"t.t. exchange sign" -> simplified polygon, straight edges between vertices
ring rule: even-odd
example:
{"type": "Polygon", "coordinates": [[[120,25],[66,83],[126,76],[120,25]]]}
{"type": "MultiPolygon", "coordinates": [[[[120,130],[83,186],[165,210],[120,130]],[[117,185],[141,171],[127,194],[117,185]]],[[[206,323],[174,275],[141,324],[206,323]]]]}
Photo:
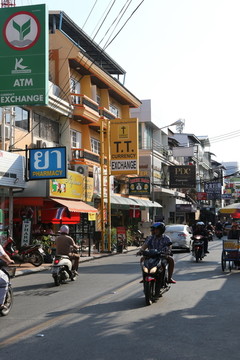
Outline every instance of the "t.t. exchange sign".
{"type": "Polygon", "coordinates": [[[30,149],[29,150],[29,180],[52,179],[63,178],[67,178],[66,167],[66,147],[58,147],[56,148],[30,149]]]}
{"type": "Polygon", "coordinates": [[[47,13],[45,5],[35,5],[31,6],[4,8],[0,9],[0,28],[1,32],[0,41],[0,106],[23,105],[47,105],[48,81],[48,28],[47,13]]]}
{"type": "Polygon", "coordinates": [[[111,168],[111,175],[128,174],[138,174],[139,170],[138,142],[138,118],[132,118],[130,119],[112,119],[110,122],[110,144],[111,162],[110,160],[111,168]]]}

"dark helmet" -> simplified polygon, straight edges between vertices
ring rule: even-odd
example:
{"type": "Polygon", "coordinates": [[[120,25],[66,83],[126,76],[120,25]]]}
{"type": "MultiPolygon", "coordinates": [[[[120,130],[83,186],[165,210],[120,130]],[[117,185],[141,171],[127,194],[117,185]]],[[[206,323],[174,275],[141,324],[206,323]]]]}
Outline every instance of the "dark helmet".
{"type": "Polygon", "coordinates": [[[164,223],[162,222],[157,222],[153,224],[152,227],[154,229],[159,229],[161,232],[162,233],[166,232],[165,231],[165,227],[166,228],[164,223]]]}

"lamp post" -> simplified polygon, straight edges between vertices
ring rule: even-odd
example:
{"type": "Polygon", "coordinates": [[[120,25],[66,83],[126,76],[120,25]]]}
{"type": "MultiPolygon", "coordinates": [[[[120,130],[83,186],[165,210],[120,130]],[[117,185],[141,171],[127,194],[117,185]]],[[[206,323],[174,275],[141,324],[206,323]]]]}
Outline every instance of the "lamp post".
{"type": "MultiPolygon", "coordinates": [[[[152,141],[151,145],[152,149],[151,148],[152,156],[152,169],[151,173],[152,191],[152,200],[153,204],[155,200],[154,185],[154,136],[154,132],[152,132],[152,141]]],[[[185,120],[184,119],[180,119],[168,125],[162,127],[158,130],[161,130],[165,128],[169,128],[171,126],[176,126],[179,132],[182,132],[183,129],[185,124],[185,120]]],[[[154,207],[153,209],[153,220],[154,218],[154,207]]]]}

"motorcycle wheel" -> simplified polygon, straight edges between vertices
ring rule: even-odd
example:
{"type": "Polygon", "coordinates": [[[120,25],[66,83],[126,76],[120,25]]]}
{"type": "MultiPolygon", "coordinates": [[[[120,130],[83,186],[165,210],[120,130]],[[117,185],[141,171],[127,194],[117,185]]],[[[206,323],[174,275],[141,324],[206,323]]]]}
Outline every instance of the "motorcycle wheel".
{"type": "Polygon", "coordinates": [[[145,301],[147,306],[151,305],[153,300],[153,282],[146,282],[144,283],[144,287],[145,301]]]}
{"type": "Polygon", "coordinates": [[[44,260],[42,255],[38,252],[34,252],[33,254],[32,252],[31,258],[30,256],[29,262],[33,265],[37,267],[41,265],[42,265],[43,261],[44,260]]]}
{"type": "Polygon", "coordinates": [[[10,311],[12,307],[13,301],[13,293],[11,288],[9,288],[7,292],[4,304],[4,306],[7,308],[0,310],[0,315],[3,316],[7,316],[10,311]]]}
{"type": "Polygon", "coordinates": [[[55,276],[54,277],[54,282],[55,286],[60,286],[60,279],[58,275],[57,275],[55,276]]]}
{"type": "Polygon", "coordinates": [[[195,249],[195,258],[197,264],[199,261],[199,250],[197,249],[195,249]]]}

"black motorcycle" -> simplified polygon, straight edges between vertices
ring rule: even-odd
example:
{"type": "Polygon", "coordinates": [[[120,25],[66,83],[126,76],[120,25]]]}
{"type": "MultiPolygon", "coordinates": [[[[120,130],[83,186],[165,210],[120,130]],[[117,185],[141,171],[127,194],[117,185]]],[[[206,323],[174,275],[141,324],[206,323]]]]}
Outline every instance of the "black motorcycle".
{"type": "Polygon", "coordinates": [[[0,316],[7,316],[10,311],[12,307],[13,301],[13,293],[11,284],[10,279],[11,278],[15,276],[16,267],[7,267],[7,264],[2,260],[0,260],[0,270],[1,270],[8,276],[9,280],[9,282],[6,295],[5,298],[4,304],[4,308],[0,309],[0,316]]]}
{"type": "Polygon", "coordinates": [[[146,305],[150,305],[154,302],[158,300],[164,293],[170,289],[170,285],[167,283],[168,275],[168,268],[167,255],[154,249],[152,250],[145,250],[136,254],[139,255],[143,255],[141,262],[142,272],[143,278],[142,283],[143,281],[143,287],[145,298],[146,305]]]}
{"type": "Polygon", "coordinates": [[[193,241],[192,246],[192,254],[195,258],[196,262],[198,262],[203,259],[205,255],[204,252],[204,237],[201,235],[194,235],[192,238],[193,241]]]}

